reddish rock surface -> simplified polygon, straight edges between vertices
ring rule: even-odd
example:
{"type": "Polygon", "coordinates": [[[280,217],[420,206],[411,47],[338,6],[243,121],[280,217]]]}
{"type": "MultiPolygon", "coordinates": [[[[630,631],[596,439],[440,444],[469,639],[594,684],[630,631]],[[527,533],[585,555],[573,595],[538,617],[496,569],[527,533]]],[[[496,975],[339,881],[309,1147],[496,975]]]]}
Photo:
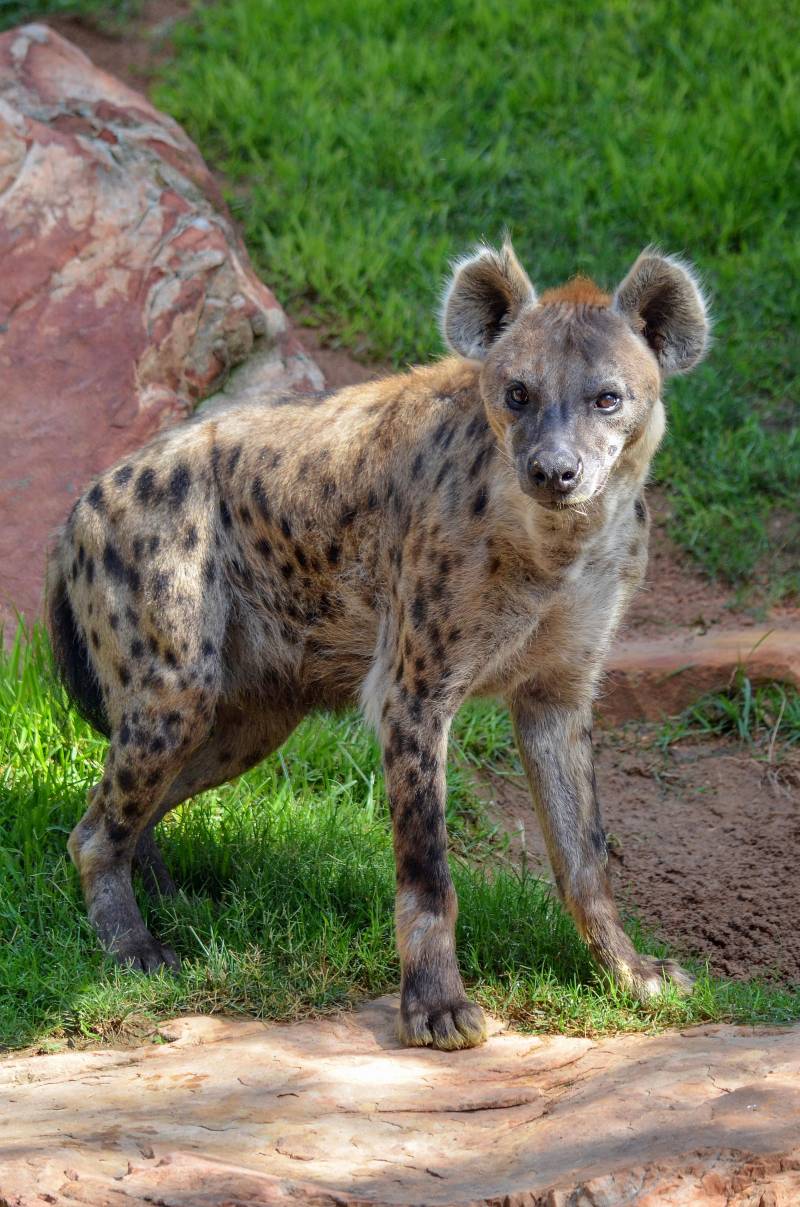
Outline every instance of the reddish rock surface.
{"type": "Polygon", "coordinates": [[[175,122],[156,111],[146,99],[96,67],[76,48],[43,25],[30,25],[0,36],[0,371],[3,381],[0,415],[0,619],[13,622],[15,609],[33,620],[39,611],[46,541],[87,479],[162,428],[188,415],[198,401],[222,385],[234,365],[249,359],[248,391],[322,387],[322,377],[291,332],[275,297],[255,276],[210,173],[196,148],[175,122]]]}
{"type": "Polygon", "coordinates": [[[506,1207],[585,1207],[790,1204],[800,1202],[800,1029],[762,1030],[717,1026],[657,1037],[627,1036],[603,1040],[496,1033],[482,1049],[452,1054],[399,1048],[394,1037],[397,1002],[387,997],[353,1015],[288,1026],[209,1018],[185,1018],[160,1029],[172,1042],[126,1050],[9,1058],[0,1063],[0,1202],[18,1207],[83,1203],[124,1207],[212,1207],[272,1204],[502,1204],[506,1207]]]}
{"type": "Polygon", "coordinates": [[[705,693],[724,690],[730,686],[739,668],[755,683],[778,680],[800,688],[800,627],[755,626],[739,629],[715,629],[704,635],[679,634],[661,638],[623,637],[612,650],[602,691],[597,707],[599,715],[607,722],[620,723],[630,720],[659,720],[678,713],[705,693]]]}

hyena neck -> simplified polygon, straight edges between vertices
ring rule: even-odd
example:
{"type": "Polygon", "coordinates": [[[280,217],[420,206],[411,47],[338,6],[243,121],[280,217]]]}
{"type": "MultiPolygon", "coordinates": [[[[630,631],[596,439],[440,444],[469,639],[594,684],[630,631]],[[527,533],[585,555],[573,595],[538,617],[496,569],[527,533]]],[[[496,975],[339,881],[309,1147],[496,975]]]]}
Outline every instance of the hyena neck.
{"type": "Polygon", "coordinates": [[[636,500],[641,496],[647,473],[647,466],[640,472],[628,471],[611,481],[599,496],[584,507],[549,510],[540,506],[520,490],[516,474],[501,458],[495,483],[496,536],[500,539],[513,544],[519,556],[529,561],[536,573],[546,578],[558,576],[588,555],[599,551],[617,541],[620,526],[632,522],[636,500]]]}

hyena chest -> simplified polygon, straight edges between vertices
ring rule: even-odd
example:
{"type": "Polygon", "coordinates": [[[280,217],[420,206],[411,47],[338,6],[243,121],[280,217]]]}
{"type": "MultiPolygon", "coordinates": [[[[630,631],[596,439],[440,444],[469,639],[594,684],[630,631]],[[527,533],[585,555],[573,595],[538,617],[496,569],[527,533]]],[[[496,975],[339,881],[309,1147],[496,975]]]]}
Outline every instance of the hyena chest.
{"type": "Polygon", "coordinates": [[[508,595],[503,606],[495,612],[482,649],[477,651],[475,678],[470,695],[506,695],[526,681],[546,681],[568,672],[571,678],[579,671],[595,678],[604,658],[622,611],[624,592],[619,573],[609,564],[599,566],[576,566],[555,581],[536,582],[508,595]]]}

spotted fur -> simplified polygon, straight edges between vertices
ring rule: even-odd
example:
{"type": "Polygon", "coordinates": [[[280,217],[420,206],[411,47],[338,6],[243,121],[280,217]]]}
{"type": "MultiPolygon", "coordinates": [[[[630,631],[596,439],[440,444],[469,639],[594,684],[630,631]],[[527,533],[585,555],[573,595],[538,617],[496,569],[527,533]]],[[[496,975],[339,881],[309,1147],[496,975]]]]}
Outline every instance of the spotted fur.
{"type": "Polygon", "coordinates": [[[68,843],[99,939],[119,960],[148,971],[176,958],[145,929],[130,883],[134,859],[151,888],[167,893],[173,886],[153,837],[153,826],[168,810],[196,793],[239,775],[279,746],[310,708],[361,706],[381,738],[397,861],[397,935],[402,967],[401,1035],[406,1042],[448,1049],[478,1044],[485,1035],[483,1015],[466,997],[455,954],[456,900],[448,866],[445,821],[445,761],[451,720],[467,697],[498,694],[508,702],[561,895],[594,954],[621,982],[643,997],[660,990],[664,972],[688,984],[681,970],[637,955],[622,929],[607,880],[605,838],[596,797],[591,744],[591,706],[612,634],[645,566],[647,534],[643,484],[665,424],[660,396],[663,375],[694,363],[705,344],[707,324],[702,296],[691,274],[677,262],[645,252],[613,297],[584,282],[546,296],[542,305],[509,245],[499,252],[484,247],[456,266],[444,306],[443,329],[456,355],[429,366],[323,397],[227,408],[176,427],[98,478],[78,501],[56,540],[49,567],[48,616],[56,656],[72,696],[110,740],[103,776],[68,843]],[[594,395],[612,388],[620,397],[614,414],[599,411],[594,395]],[[577,483],[562,467],[580,463],[577,483]]]}

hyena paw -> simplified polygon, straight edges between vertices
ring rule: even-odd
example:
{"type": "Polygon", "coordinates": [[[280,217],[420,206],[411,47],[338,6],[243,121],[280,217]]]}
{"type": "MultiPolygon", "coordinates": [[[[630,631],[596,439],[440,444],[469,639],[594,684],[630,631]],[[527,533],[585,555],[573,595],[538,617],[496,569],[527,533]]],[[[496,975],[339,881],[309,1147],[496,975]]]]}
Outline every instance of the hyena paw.
{"type": "Polygon", "coordinates": [[[412,1008],[401,1008],[398,1032],[400,1040],[405,1046],[428,1046],[445,1051],[450,1051],[472,1047],[482,1044],[487,1038],[486,1020],[482,1008],[464,999],[433,1008],[416,1005],[412,1008]]]}
{"type": "Polygon", "coordinates": [[[691,994],[695,984],[695,978],[672,959],[660,959],[652,957],[641,957],[638,966],[633,970],[629,986],[634,995],[642,1002],[647,1002],[663,994],[668,988],[675,988],[682,994],[691,994]]]}
{"type": "Polygon", "coordinates": [[[126,968],[147,973],[152,973],[163,967],[177,972],[180,965],[179,959],[172,949],[148,935],[147,937],[115,944],[112,953],[116,961],[126,968]]]}

